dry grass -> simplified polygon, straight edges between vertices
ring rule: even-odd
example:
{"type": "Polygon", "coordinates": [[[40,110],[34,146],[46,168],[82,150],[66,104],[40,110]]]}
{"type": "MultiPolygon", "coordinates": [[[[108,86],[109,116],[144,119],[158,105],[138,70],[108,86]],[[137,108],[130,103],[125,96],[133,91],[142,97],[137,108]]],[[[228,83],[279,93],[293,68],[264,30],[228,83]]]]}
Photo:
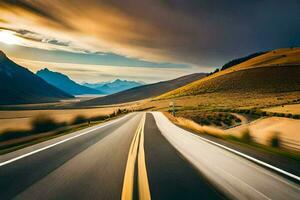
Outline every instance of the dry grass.
{"type": "MultiPolygon", "coordinates": [[[[200,107],[205,109],[224,108],[265,108],[294,103],[299,102],[300,90],[300,48],[292,49],[280,49],[258,56],[247,61],[194,82],[185,86],[164,94],[153,99],[140,102],[139,108],[152,107],[156,110],[167,111],[170,102],[174,102],[176,106],[183,107],[200,107]]],[[[295,106],[287,106],[291,109],[286,110],[287,113],[299,113],[295,106]]]]}
{"type": "Polygon", "coordinates": [[[216,128],[208,126],[204,126],[200,125],[193,121],[192,120],[181,117],[175,117],[170,114],[166,112],[164,114],[175,124],[176,124],[179,126],[192,130],[198,132],[196,133],[207,134],[212,135],[216,137],[221,137],[225,135],[225,133],[223,130],[216,128]]]}
{"type": "Polygon", "coordinates": [[[251,141],[268,146],[270,146],[276,132],[276,139],[278,139],[282,145],[282,147],[296,151],[300,151],[300,135],[297,130],[300,130],[300,120],[291,119],[285,118],[273,117],[256,120],[249,124],[242,125],[231,129],[223,130],[214,127],[208,126],[202,126],[191,120],[181,117],[175,117],[170,114],[166,112],[164,114],[175,124],[182,127],[189,129],[201,134],[206,134],[221,138],[232,137],[236,138],[243,142],[248,143],[251,141]]]}
{"type": "Polygon", "coordinates": [[[92,116],[88,118],[82,115],[73,116],[75,117],[69,122],[59,122],[54,118],[46,114],[40,114],[32,118],[31,123],[30,121],[31,128],[27,129],[22,129],[18,128],[6,130],[0,133],[0,154],[9,151],[13,149],[19,148],[30,145],[31,143],[35,143],[41,140],[42,141],[55,137],[62,134],[66,134],[76,130],[106,121],[127,113],[131,111],[127,109],[118,109],[108,115],[102,115],[92,116]]]}
{"type": "Polygon", "coordinates": [[[276,113],[294,114],[300,114],[300,104],[290,104],[292,105],[287,105],[277,106],[269,108],[263,109],[264,111],[276,113]]]}
{"type": "Polygon", "coordinates": [[[176,106],[181,107],[196,107],[199,109],[229,108],[248,108],[267,107],[280,105],[289,103],[296,99],[300,97],[300,91],[296,92],[282,93],[273,94],[267,93],[263,94],[243,93],[209,93],[192,96],[188,96],[171,99],[152,100],[148,100],[142,101],[138,104],[136,104],[136,108],[141,108],[153,107],[153,110],[166,111],[168,109],[170,102],[174,102],[176,106]]]}
{"type": "Polygon", "coordinates": [[[280,49],[274,50],[262,55],[256,57],[245,62],[239,64],[235,66],[235,68],[240,69],[252,67],[263,66],[263,67],[277,65],[282,65],[295,64],[300,64],[300,48],[292,48],[294,49],[288,48],[284,48],[286,49],[280,49]]]}
{"type": "Polygon", "coordinates": [[[231,126],[235,126],[241,123],[240,116],[232,114],[228,112],[209,111],[197,110],[179,110],[177,111],[176,112],[176,117],[181,117],[192,120],[197,123],[204,126],[211,126],[219,128],[224,129],[231,127],[231,126]]]}
{"type": "MultiPolygon", "coordinates": [[[[251,109],[253,108],[264,109],[264,111],[294,114],[299,114],[300,106],[295,104],[299,101],[300,91],[300,48],[292,49],[280,49],[261,55],[222,71],[209,76],[177,89],[145,102],[139,107],[153,107],[157,110],[164,111],[168,110],[170,101],[174,103],[178,109],[187,110],[194,112],[198,110],[207,111],[217,109],[251,109]],[[295,105],[285,105],[293,103],[295,105]]],[[[217,130],[214,128],[202,126],[190,120],[182,118],[170,118],[176,124],[194,130],[199,133],[207,133],[216,136],[232,136],[241,140],[247,136],[251,137],[254,142],[265,145],[270,145],[270,140],[274,139],[274,132],[279,132],[276,139],[281,142],[284,147],[298,151],[300,150],[300,134],[297,133],[300,128],[300,120],[291,119],[279,117],[271,117],[267,118],[262,118],[248,124],[243,125],[224,131],[217,130]]]]}
{"type": "Polygon", "coordinates": [[[299,134],[300,126],[300,120],[286,118],[278,117],[269,117],[267,118],[262,118],[254,121],[249,124],[239,126],[225,131],[227,134],[231,134],[239,137],[241,133],[246,129],[249,129],[250,133],[254,137],[255,141],[261,144],[268,145],[270,144],[270,138],[274,137],[274,133],[281,133],[277,134],[280,139],[284,145],[288,148],[294,149],[300,151],[300,132],[299,134]]]}
{"type": "Polygon", "coordinates": [[[8,111],[0,111],[0,132],[7,129],[29,129],[30,127],[30,123],[31,119],[38,115],[42,114],[45,115],[50,116],[59,122],[69,122],[73,120],[75,116],[82,115],[86,117],[93,117],[101,115],[107,115],[111,113],[117,109],[115,107],[111,107],[109,108],[105,108],[83,109],[79,109],[45,110],[30,110],[8,111]]]}
{"type": "Polygon", "coordinates": [[[199,80],[164,94],[155,99],[160,99],[171,98],[189,95],[193,95],[203,93],[236,89],[243,91],[249,87],[248,89],[260,89],[258,86],[262,87],[266,90],[274,90],[293,91],[299,91],[299,86],[296,82],[299,71],[300,59],[300,48],[296,48],[292,49],[278,49],[251,59],[247,61],[199,80]],[[294,80],[284,78],[281,72],[284,72],[284,75],[296,80],[294,80]],[[244,74],[245,70],[247,70],[248,75],[244,74]],[[257,78],[257,76],[262,76],[261,78],[257,78]],[[263,69],[268,67],[268,70],[263,69]],[[243,78],[248,76],[248,79],[243,78]],[[283,67],[288,66],[290,67],[283,67]],[[297,66],[299,67],[292,67],[297,66]]]}

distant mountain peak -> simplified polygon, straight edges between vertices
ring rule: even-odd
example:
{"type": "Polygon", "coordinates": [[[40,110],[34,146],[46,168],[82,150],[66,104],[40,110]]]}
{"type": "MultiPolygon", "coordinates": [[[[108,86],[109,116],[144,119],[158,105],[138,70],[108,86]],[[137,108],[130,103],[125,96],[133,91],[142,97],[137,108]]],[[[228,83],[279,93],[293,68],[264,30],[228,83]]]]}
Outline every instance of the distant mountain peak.
{"type": "Polygon", "coordinates": [[[44,68],[38,71],[51,71],[49,69],[45,67],[46,68],[44,68]]]}
{"type": "Polygon", "coordinates": [[[40,76],[50,76],[59,78],[64,79],[71,80],[68,76],[62,73],[58,72],[52,71],[45,67],[45,68],[42,69],[37,71],[36,74],[40,76]]]}
{"type": "Polygon", "coordinates": [[[37,71],[38,72],[49,72],[58,73],[50,70],[46,67],[44,68],[43,68],[37,71]]]}
{"type": "Polygon", "coordinates": [[[34,74],[29,70],[17,64],[11,60],[0,50],[0,89],[1,93],[0,98],[0,105],[5,105],[31,103],[36,103],[53,102],[58,101],[62,99],[66,99],[73,98],[73,96],[49,84],[34,74]]]}
{"type": "Polygon", "coordinates": [[[110,94],[118,92],[132,88],[143,85],[143,83],[130,80],[122,80],[118,78],[118,79],[113,80],[108,82],[90,83],[84,83],[83,85],[93,88],[97,89],[106,93],[106,94],[110,94]]]}
{"type": "Polygon", "coordinates": [[[6,55],[1,49],[0,52],[0,56],[6,56],[6,55]]]}
{"type": "Polygon", "coordinates": [[[0,49],[0,61],[4,60],[2,59],[7,59],[7,58],[6,54],[2,51],[0,49]]]}
{"type": "Polygon", "coordinates": [[[36,72],[36,74],[50,84],[70,94],[74,95],[93,94],[102,94],[102,92],[98,90],[83,86],[77,83],[71,79],[66,75],[62,73],[49,70],[48,68],[44,68],[36,72]]]}

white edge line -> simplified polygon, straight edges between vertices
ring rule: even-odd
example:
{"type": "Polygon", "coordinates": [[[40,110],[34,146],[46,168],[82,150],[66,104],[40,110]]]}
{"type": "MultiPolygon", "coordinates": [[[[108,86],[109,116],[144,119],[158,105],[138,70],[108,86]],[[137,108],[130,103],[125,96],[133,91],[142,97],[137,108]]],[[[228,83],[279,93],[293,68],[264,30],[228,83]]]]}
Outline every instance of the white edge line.
{"type": "MultiPolygon", "coordinates": [[[[297,180],[298,181],[300,181],[300,177],[291,173],[281,169],[262,161],[247,155],[238,151],[225,146],[207,139],[202,137],[198,135],[197,135],[199,138],[205,141],[210,143],[227,150],[231,152],[247,159],[257,163],[273,170],[283,174],[297,180]]],[[[194,134],[193,132],[192,134],[194,134]]]]}
{"type": "MultiPolygon", "coordinates": [[[[238,151],[225,146],[207,139],[201,136],[195,134],[189,131],[185,130],[186,131],[207,142],[222,148],[227,150],[231,152],[247,159],[264,166],[280,173],[285,175],[289,177],[298,180],[296,181],[300,181],[300,177],[298,177],[298,176],[281,169],[271,165],[262,161],[247,155],[238,151]]],[[[168,120],[170,121],[169,118],[168,120]]],[[[172,121],[171,123],[173,124],[172,121]]]]}
{"type": "Polygon", "coordinates": [[[267,163],[257,159],[245,154],[238,151],[225,146],[218,143],[214,142],[202,137],[197,135],[200,138],[205,141],[220,147],[225,149],[233,153],[243,157],[247,159],[257,163],[271,169],[283,174],[297,180],[298,181],[300,181],[300,177],[298,177],[298,176],[281,169],[271,165],[267,163]]]}
{"type": "Polygon", "coordinates": [[[76,138],[87,134],[98,129],[102,128],[115,123],[126,117],[127,117],[131,114],[124,116],[123,117],[107,123],[94,128],[82,133],[65,139],[55,143],[39,149],[33,151],[22,155],[8,160],[1,163],[0,162],[0,167],[1,167],[8,164],[18,160],[29,156],[45,150],[58,145],[60,144],[76,138]]]}

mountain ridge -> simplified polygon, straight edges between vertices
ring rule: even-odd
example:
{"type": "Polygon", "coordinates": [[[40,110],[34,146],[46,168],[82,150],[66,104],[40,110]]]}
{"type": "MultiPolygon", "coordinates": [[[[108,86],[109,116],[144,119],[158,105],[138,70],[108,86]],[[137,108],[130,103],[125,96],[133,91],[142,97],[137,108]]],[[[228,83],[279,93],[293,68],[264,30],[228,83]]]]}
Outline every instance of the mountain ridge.
{"type": "Polygon", "coordinates": [[[50,84],[70,94],[75,95],[97,94],[102,94],[104,93],[100,91],[95,89],[84,86],[77,83],[71,79],[66,75],[65,74],[49,70],[47,67],[36,72],[36,74],[50,84]]]}
{"type": "Polygon", "coordinates": [[[83,83],[84,86],[90,87],[101,91],[107,94],[111,94],[119,92],[136,87],[143,85],[143,83],[134,81],[117,79],[116,80],[108,82],[92,83],[83,83]]]}
{"type": "Polygon", "coordinates": [[[129,102],[131,102],[144,99],[157,96],[163,93],[179,87],[186,84],[202,78],[208,75],[206,74],[208,73],[193,73],[195,74],[191,74],[174,79],[166,81],[163,81],[156,83],[145,85],[140,86],[123,91],[113,94],[105,96],[78,103],[77,105],[86,106],[100,105],[117,104],[129,102]]]}
{"type": "Polygon", "coordinates": [[[0,104],[3,105],[21,104],[38,103],[54,102],[63,99],[67,99],[74,98],[72,95],[68,94],[49,84],[45,81],[27,69],[15,63],[7,57],[3,51],[0,51],[0,93],[2,94],[0,97],[0,104]]]}

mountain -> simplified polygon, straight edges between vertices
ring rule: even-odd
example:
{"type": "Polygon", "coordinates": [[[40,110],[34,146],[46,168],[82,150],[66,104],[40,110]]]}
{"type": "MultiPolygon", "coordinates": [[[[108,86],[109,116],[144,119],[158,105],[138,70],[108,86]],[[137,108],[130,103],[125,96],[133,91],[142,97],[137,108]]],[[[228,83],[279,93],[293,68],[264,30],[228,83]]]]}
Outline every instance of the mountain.
{"type": "Polygon", "coordinates": [[[3,105],[22,104],[51,102],[58,101],[62,99],[66,99],[73,98],[73,96],[49,84],[45,81],[27,69],[23,67],[18,65],[12,61],[1,51],[0,52],[0,104],[3,105]]]}
{"type": "Polygon", "coordinates": [[[37,75],[43,79],[50,84],[70,94],[75,95],[94,94],[104,94],[101,91],[91,88],[78,84],[67,76],[61,73],[52,71],[46,68],[43,69],[38,71],[37,71],[36,75],[37,75]]]}
{"type": "Polygon", "coordinates": [[[85,82],[81,84],[83,85],[90,88],[94,88],[95,89],[100,88],[104,85],[108,83],[111,83],[109,82],[105,82],[93,83],[89,83],[85,82]]]}
{"type": "Polygon", "coordinates": [[[111,94],[115,93],[132,88],[143,85],[144,84],[140,82],[124,80],[116,79],[115,81],[109,82],[96,83],[94,84],[88,83],[84,83],[85,86],[99,90],[107,94],[111,94]]]}
{"type": "Polygon", "coordinates": [[[300,92],[300,48],[289,48],[287,49],[278,49],[259,55],[226,69],[222,70],[204,78],[157,97],[157,99],[165,99],[186,96],[192,96],[207,93],[205,94],[218,93],[237,93],[244,94],[248,93],[265,94],[272,94],[288,92],[300,92]]]}
{"type": "Polygon", "coordinates": [[[135,101],[144,99],[157,96],[166,92],[177,88],[202,78],[206,76],[208,74],[204,73],[194,73],[196,74],[192,74],[177,78],[172,80],[160,82],[152,84],[144,85],[130,89],[120,92],[106,96],[93,99],[84,102],[80,102],[79,105],[84,105],[88,106],[95,105],[99,105],[116,104],[135,101]]]}

